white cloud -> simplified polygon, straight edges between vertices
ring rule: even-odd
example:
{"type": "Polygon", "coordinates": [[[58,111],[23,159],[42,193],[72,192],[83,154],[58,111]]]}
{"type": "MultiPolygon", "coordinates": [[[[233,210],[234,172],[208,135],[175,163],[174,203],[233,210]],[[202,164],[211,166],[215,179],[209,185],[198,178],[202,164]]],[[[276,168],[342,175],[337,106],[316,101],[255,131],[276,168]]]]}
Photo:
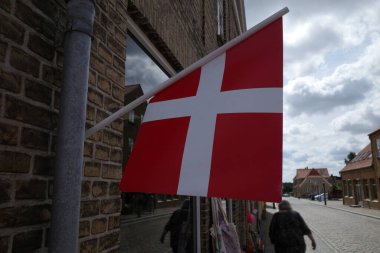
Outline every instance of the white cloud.
{"type": "Polygon", "coordinates": [[[248,28],[288,5],[290,11],[284,18],[284,75],[285,79],[284,100],[284,142],[283,177],[284,181],[291,181],[297,168],[310,167],[327,167],[330,173],[337,175],[344,166],[343,160],[350,151],[358,152],[369,143],[367,134],[380,127],[380,62],[380,1],[374,0],[335,0],[304,1],[294,0],[271,1],[263,0],[245,1],[248,28]]]}
{"type": "Polygon", "coordinates": [[[146,56],[140,55],[131,55],[133,56],[128,55],[126,61],[126,81],[127,85],[132,84],[141,84],[144,91],[145,92],[150,89],[156,86],[164,81],[168,78],[162,71],[151,59],[146,56]]]}

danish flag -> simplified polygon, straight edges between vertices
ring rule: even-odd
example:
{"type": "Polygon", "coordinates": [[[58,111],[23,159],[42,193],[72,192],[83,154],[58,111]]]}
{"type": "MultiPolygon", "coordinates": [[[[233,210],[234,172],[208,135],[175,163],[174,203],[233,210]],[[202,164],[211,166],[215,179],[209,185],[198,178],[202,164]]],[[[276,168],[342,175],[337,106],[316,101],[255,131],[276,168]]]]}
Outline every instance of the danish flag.
{"type": "Polygon", "coordinates": [[[279,202],[281,198],[282,178],[283,59],[282,32],[282,17],[273,22],[171,85],[154,96],[149,103],[130,158],[126,166],[120,186],[122,191],[232,198],[279,202]]]}

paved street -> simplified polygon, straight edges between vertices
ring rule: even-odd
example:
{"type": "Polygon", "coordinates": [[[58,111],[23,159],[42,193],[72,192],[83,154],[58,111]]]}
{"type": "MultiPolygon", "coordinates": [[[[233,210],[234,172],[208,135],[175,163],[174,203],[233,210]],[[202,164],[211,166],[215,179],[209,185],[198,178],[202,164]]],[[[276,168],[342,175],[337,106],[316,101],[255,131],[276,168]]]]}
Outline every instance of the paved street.
{"type": "MultiPolygon", "coordinates": [[[[341,201],[328,201],[326,206],[321,202],[302,199],[290,198],[285,198],[290,201],[294,209],[302,215],[309,226],[312,230],[317,243],[317,251],[311,249],[310,241],[306,236],[307,249],[307,253],[362,253],[376,253],[380,252],[380,211],[361,208],[355,208],[342,205],[341,201]]],[[[169,234],[166,236],[165,243],[161,244],[159,240],[162,230],[175,208],[159,210],[154,216],[148,215],[143,215],[142,218],[137,218],[133,215],[129,217],[123,216],[121,224],[121,245],[120,252],[125,253],[170,253],[171,251],[169,244],[169,234]]],[[[268,207],[268,219],[272,213],[279,211],[268,207]]],[[[273,249],[268,244],[266,248],[266,253],[272,253],[273,249]]]]}
{"type": "Polygon", "coordinates": [[[167,213],[159,214],[157,216],[147,217],[143,216],[137,220],[136,218],[130,219],[122,219],[121,230],[121,235],[120,239],[121,243],[120,250],[121,253],[170,253],[172,252],[169,244],[170,240],[170,234],[166,234],[165,243],[163,244],[159,241],[164,227],[170,217],[172,210],[169,209],[167,213]]]}
{"type": "MultiPolygon", "coordinates": [[[[322,202],[317,202],[308,200],[292,198],[287,198],[291,203],[294,209],[300,213],[312,230],[317,243],[317,251],[312,251],[309,238],[305,237],[307,244],[307,252],[319,252],[327,253],[331,252],[354,253],[364,252],[369,253],[376,253],[380,252],[380,211],[374,210],[366,210],[344,206],[339,202],[328,201],[325,207],[322,202]]],[[[272,213],[278,210],[269,209],[267,210],[272,213]]]]}

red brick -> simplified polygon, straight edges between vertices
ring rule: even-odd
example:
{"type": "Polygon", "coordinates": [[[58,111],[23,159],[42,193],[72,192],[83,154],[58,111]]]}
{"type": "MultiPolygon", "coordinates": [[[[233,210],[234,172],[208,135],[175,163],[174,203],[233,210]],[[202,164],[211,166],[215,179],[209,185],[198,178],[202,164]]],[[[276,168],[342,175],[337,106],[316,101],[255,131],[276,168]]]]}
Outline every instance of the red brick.
{"type": "Polygon", "coordinates": [[[89,105],[87,105],[86,116],[86,120],[90,121],[94,121],[95,119],[95,108],[89,105]]]}
{"type": "Polygon", "coordinates": [[[2,69],[0,69],[0,89],[3,89],[9,92],[16,93],[20,93],[21,89],[21,78],[17,75],[6,71],[2,69]]]}
{"type": "Polygon", "coordinates": [[[111,94],[111,82],[108,80],[104,78],[99,76],[98,84],[98,88],[99,88],[108,94],[111,94]]]}
{"type": "Polygon", "coordinates": [[[82,221],[81,223],[80,221],[79,228],[79,236],[80,238],[85,237],[90,235],[90,222],[88,221],[82,221]]]}
{"type": "Polygon", "coordinates": [[[34,252],[38,249],[42,247],[43,231],[41,230],[32,230],[34,231],[23,232],[18,234],[14,236],[12,250],[13,253],[14,253],[34,252]]]}
{"type": "Polygon", "coordinates": [[[53,59],[55,53],[55,49],[52,43],[44,40],[39,36],[36,34],[30,33],[29,35],[29,39],[28,46],[30,50],[46,59],[50,61],[53,59]]]}
{"type": "Polygon", "coordinates": [[[38,77],[39,75],[40,61],[35,58],[24,51],[20,49],[13,47],[12,48],[10,59],[10,64],[15,68],[26,73],[31,75],[35,77],[38,77]]]}
{"type": "Polygon", "coordinates": [[[111,184],[110,182],[109,191],[109,195],[111,196],[120,195],[121,192],[119,190],[119,182],[112,182],[111,184]]]}
{"type": "Polygon", "coordinates": [[[107,29],[107,31],[112,32],[114,28],[114,26],[112,22],[107,16],[104,12],[100,13],[100,20],[103,27],[107,29]]]}
{"type": "Polygon", "coordinates": [[[49,39],[53,40],[55,36],[56,32],[56,25],[51,21],[45,18],[36,12],[31,8],[20,1],[18,0],[16,6],[16,16],[26,24],[36,31],[41,33],[49,39]]]}
{"type": "Polygon", "coordinates": [[[123,58],[126,54],[125,50],[126,46],[126,42],[123,43],[118,41],[113,38],[109,36],[107,39],[107,47],[113,52],[123,58]]]}
{"type": "Polygon", "coordinates": [[[96,198],[97,197],[104,197],[107,193],[108,183],[103,181],[94,181],[92,185],[92,196],[96,198]]]}
{"type": "Polygon", "coordinates": [[[125,60],[123,60],[116,56],[114,56],[113,61],[113,66],[124,75],[125,73],[125,60]]]}
{"type": "Polygon", "coordinates": [[[30,155],[24,154],[25,153],[20,153],[8,151],[0,151],[0,170],[1,172],[20,173],[28,173],[29,171],[31,158],[30,155]]]}
{"type": "Polygon", "coordinates": [[[109,234],[105,236],[100,238],[99,241],[99,251],[104,251],[102,250],[108,249],[114,247],[114,246],[119,244],[119,234],[118,232],[114,232],[116,233],[109,234]]]}
{"type": "MultiPolygon", "coordinates": [[[[1,1],[0,2],[0,8],[1,8],[6,11],[9,12],[10,12],[11,8],[11,0],[3,0],[1,1]]],[[[4,252],[2,251],[0,250],[0,252],[4,252]]]]}
{"type": "Polygon", "coordinates": [[[27,128],[23,128],[22,130],[21,139],[21,145],[24,147],[34,149],[43,150],[47,151],[49,147],[50,135],[51,134],[34,129],[27,128]]]}
{"type": "Polygon", "coordinates": [[[52,100],[52,90],[51,88],[28,79],[25,82],[25,96],[39,102],[43,103],[47,105],[50,105],[52,100]]]}
{"type": "Polygon", "coordinates": [[[5,42],[0,41],[0,62],[5,62],[5,59],[7,47],[7,43],[5,42]]]}
{"type": "Polygon", "coordinates": [[[109,160],[109,151],[110,151],[108,147],[103,146],[99,145],[96,145],[95,152],[95,158],[101,160],[105,160],[105,161],[109,160]]]}
{"type": "Polygon", "coordinates": [[[37,175],[52,176],[54,175],[54,171],[55,163],[54,165],[55,160],[53,156],[40,156],[36,155],[34,158],[33,174],[37,175]]]}
{"type": "Polygon", "coordinates": [[[57,122],[58,118],[56,113],[51,112],[47,110],[27,103],[10,96],[6,96],[5,107],[5,117],[11,119],[15,120],[36,126],[47,129],[53,129],[57,126],[57,122]]]}
{"type": "Polygon", "coordinates": [[[104,214],[109,214],[116,213],[120,212],[121,204],[121,199],[119,198],[115,199],[110,199],[102,200],[101,203],[101,213],[104,214]]]}
{"type": "Polygon", "coordinates": [[[1,236],[0,239],[0,252],[8,252],[8,248],[10,244],[10,237],[8,236],[1,236]]]}
{"type": "Polygon", "coordinates": [[[30,199],[46,199],[47,195],[47,182],[42,180],[34,179],[30,180],[17,180],[16,183],[16,199],[20,200],[23,199],[23,200],[30,199]]]}
{"type": "Polygon", "coordinates": [[[93,153],[93,143],[87,142],[85,142],[84,147],[84,156],[87,157],[92,157],[93,153]]]}
{"type": "Polygon", "coordinates": [[[98,239],[94,238],[96,239],[92,239],[85,241],[81,242],[80,245],[80,253],[95,253],[99,252],[97,250],[98,239]]]}
{"type": "Polygon", "coordinates": [[[112,63],[112,54],[103,44],[99,43],[98,53],[100,57],[107,61],[108,63],[112,63]]]}
{"type": "Polygon", "coordinates": [[[11,181],[5,179],[1,179],[0,177],[0,204],[2,203],[9,202],[11,198],[11,181]]]}
{"type": "Polygon", "coordinates": [[[119,119],[114,121],[111,123],[111,128],[115,130],[117,130],[121,132],[123,131],[123,120],[119,119]]]}
{"type": "Polygon", "coordinates": [[[88,101],[89,101],[99,106],[102,106],[103,104],[103,95],[99,92],[94,89],[93,89],[89,87],[88,90],[88,101]]]}
{"type": "Polygon", "coordinates": [[[0,210],[0,228],[6,228],[15,227],[28,226],[45,223],[49,222],[51,217],[51,205],[36,205],[34,206],[22,206],[2,208],[0,210]]]}
{"type": "Polygon", "coordinates": [[[13,145],[11,146],[17,145],[18,131],[18,127],[3,123],[0,123],[0,144],[9,145],[13,145]]]}
{"type": "Polygon", "coordinates": [[[105,218],[99,218],[101,219],[96,219],[92,221],[91,233],[94,234],[104,233],[106,231],[107,227],[107,219],[105,218]]]}
{"type": "Polygon", "coordinates": [[[104,130],[103,133],[103,137],[104,143],[108,144],[112,146],[114,146],[121,147],[121,143],[123,136],[121,134],[117,134],[113,132],[106,130],[104,130]]]}
{"type": "Polygon", "coordinates": [[[125,82],[124,81],[124,75],[112,68],[107,68],[106,71],[106,76],[109,78],[118,85],[121,86],[123,86],[125,82]]]}
{"type": "Polygon", "coordinates": [[[91,188],[91,182],[89,181],[82,181],[81,188],[81,197],[83,198],[88,197],[90,196],[91,188]]]}
{"type": "Polygon", "coordinates": [[[82,201],[81,203],[80,212],[80,216],[81,218],[95,216],[99,214],[99,201],[97,200],[91,200],[87,201],[82,201]]]}
{"type": "MultiPolygon", "coordinates": [[[[2,35],[6,38],[10,39],[18,44],[22,44],[23,43],[25,30],[22,26],[13,21],[12,21],[8,18],[2,15],[0,15],[0,24],[1,22],[0,31],[0,35],[2,35]]],[[[3,1],[4,0],[0,1],[3,2],[3,1]]]]}
{"type": "Polygon", "coordinates": [[[100,58],[93,54],[91,54],[90,60],[90,64],[91,68],[92,68],[98,72],[104,75],[106,71],[106,66],[104,62],[100,58]]]}
{"type": "Polygon", "coordinates": [[[63,80],[63,73],[61,69],[53,67],[47,65],[43,65],[42,74],[42,79],[47,82],[54,85],[55,86],[60,88],[62,86],[63,80]]]}
{"type": "Polygon", "coordinates": [[[109,116],[109,113],[106,112],[102,110],[98,109],[96,115],[96,121],[97,123],[101,121],[109,116]]]}
{"type": "Polygon", "coordinates": [[[89,84],[91,84],[95,86],[96,84],[96,73],[94,71],[90,70],[89,71],[89,84]]]}
{"type": "Polygon", "coordinates": [[[99,23],[95,21],[93,27],[93,29],[94,37],[97,38],[104,43],[106,43],[107,33],[107,32],[99,23]]]}
{"type": "Polygon", "coordinates": [[[100,163],[92,162],[87,162],[85,163],[84,172],[84,176],[89,177],[99,177],[100,175],[101,165],[100,163]]]}
{"type": "Polygon", "coordinates": [[[102,176],[103,178],[112,179],[120,180],[122,175],[122,168],[118,166],[110,165],[103,165],[102,170],[102,176]]]}
{"type": "Polygon", "coordinates": [[[54,22],[57,22],[59,17],[59,11],[57,6],[53,0],[47,0],[43,1],[37,0],[32,0],[32,3],[46,15],[51,18],[54,22]]]}
{"type": "Polygon", "coordinates": [[[121,163],[123,158],[123,155],[122,150],[118,149],[111,149],[110,158],[110,160],[117,163],[121,163]]]}
{"type": "Polygon", "coordinates": [[[118,216],[111,216],[109,217],[108,226],[108,230],[112,230],[120,227],[120,215],[116,215],[118,216]]]}
{"type": "Polygon", "coordinates": [[[119,101],[124,102],[124,90],[117,85],[112,85],[112,96],[119,101]]]}

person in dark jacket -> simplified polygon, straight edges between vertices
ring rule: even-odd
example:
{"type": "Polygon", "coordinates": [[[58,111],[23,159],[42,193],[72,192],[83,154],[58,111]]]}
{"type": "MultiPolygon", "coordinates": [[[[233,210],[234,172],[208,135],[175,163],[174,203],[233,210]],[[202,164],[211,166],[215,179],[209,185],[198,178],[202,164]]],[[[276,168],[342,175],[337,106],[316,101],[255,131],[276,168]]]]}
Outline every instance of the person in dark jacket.
{"type": "Polygon", "coordinates": [[[308,236],[312,243],[313,251],[317,247],[313,236],[311,231],[299,213],[293,210],[289,202],[284,199],[279,205],[279,212],[275,213],[273,216],[270,224],[269,235],[272,244],[274,244],[276,253],[304,253],[306,250],[306,246],[304,238],[304,235],[308,236]]]}
{"type": "Polygon", "coordinates": [[[185,200],[182,205],[181,209],[174,211],[171,217],[165,227],[160,239],[161,243],[164,243],[165,235],[170,231],[170,245],[172,249],[173,253],[182,252],[192,252],[192,245],[189,230],[190,232],[189,217],[189,208],[190,204],[189,200],[185,200]]]}

